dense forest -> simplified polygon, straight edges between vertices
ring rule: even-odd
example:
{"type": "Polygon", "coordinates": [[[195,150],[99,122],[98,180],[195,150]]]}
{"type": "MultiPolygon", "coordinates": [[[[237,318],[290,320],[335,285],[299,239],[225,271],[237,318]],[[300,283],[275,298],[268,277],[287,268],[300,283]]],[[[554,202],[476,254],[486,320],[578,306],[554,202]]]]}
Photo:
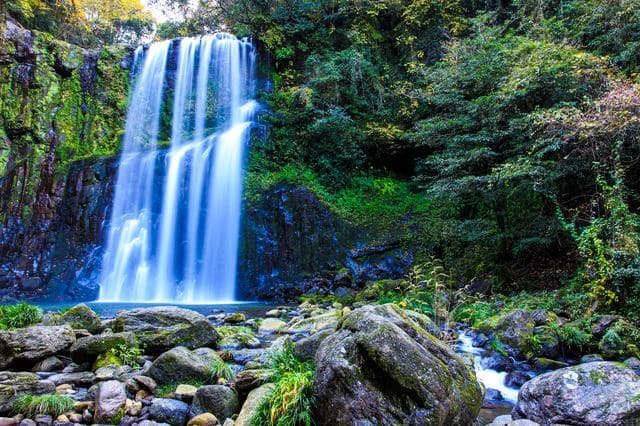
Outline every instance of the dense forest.
{"type": "MultiPolygon", "coordinates": [[[[43,192],[55,192],[56,182],[83,162],[117,155],[121,150],[132,54],[138,44],[221,31],[252,39],[258,51],[260,130],[253,133],[244,173],[244,202],[248,211],[267,207],[264,195],[277,186],[304,187],[343,225],[365,237],[369,246],[400,247],[412,259],[399,278],[356,281],[342,264],[319,268],[315,282],[350,282],[323,289],[304,287],[282,298],[317,304],[357,305],[390,303],[425,314],[446,331],[452,323],[466,323],[477,332],[496,333],[489,341],[494,353],[532,360],[598,353],[616,361],[640,356],[640,124],[640,0],[198,0],[156,0],[144,5],[137,0],[4,0],[0,6],[0,33],[29,29],[35,34],[35,56],[47,65],[21,81],[20,52],[0,37],[0,188],[1,242],[26,233],[25,223],[37,224],[39,239],[51,214],[43,212],[43,192]],[[515,312],[546,312],[544,321],[524,319],[527,330],[514,337],[506,330],[515,312]],[[72,58],[92,51],[97,78],[88,83],[85,67],[72,58]]],[[[279,374],[307,374],[310,367],[295,358],[275,360],[279,374]]],[[[309,424],[310,418],[287,418],[278,424],[309,424]]],[[[297,404],[311,409],[303,391],[297,404]]],[[[97,226],[89,222],[82,224],[85,234],[97,226]]],[[[35,248],[51,247],[52,237],[35,248]]],[[[104,210],[97,201],[89,209],[104,210]]]]}

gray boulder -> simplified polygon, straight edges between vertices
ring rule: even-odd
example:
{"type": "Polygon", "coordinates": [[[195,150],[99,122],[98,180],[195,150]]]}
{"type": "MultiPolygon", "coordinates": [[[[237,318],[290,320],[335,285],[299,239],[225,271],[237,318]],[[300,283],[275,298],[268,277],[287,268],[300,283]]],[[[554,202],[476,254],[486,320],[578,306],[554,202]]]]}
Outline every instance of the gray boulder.
{"type": "Polygon", "coordinates": [[[4,368],[16,365],[27,365],[32,366],[39,361],[51,356],[64,352],[75,342],[75,335],[73,330],[69,325],[57,326],[44,326],[39,325],[8,331],[0,331],[0,368],[4,368]]]}
{"type": "Polygon", "coordinates": [[[190,413],[192,417],[205,413],[212,413],[219,419],[224,419],[229,418],[239,410],[239,402],[236,392],[227,386],[219,385],[202,386],[197,390],[193,400],[190,413]]]}
{"type": "MultiPolygon", "coordinates": [[[[376,306],[366,306],[355,310],[343,318],[336,332],[322,341],[316,355],[315,393],[316,397],[315,414],[318,425],[353,424],[374,424],[384,425],[407,424],[435,425],[448,424],[472,424],[478,414],[482,400],[482,392],[473,372],[458,355],[445,344],[429,333],[415,320],[403,310],[392,304],[376,306]]],[[[420,316],[420,323],[429,324],[428,317],[420,316]]]]}
{"type": "Polygon", "coordinates": [[[62,384],[70,384],[75,386],[86,387],[91,386],[95,379],[95,375],[91,372],[76,372],[72,373],[61,373],[50,376],[48,380],[52,381],[56,386],[62,384]]]}
{"type": "Polygon", "coordinates": [[[159,384],[175,383],[193,381],[207,382],[211,379],[212,373],[209,364],[193,352],[184,347],[176,347],[160,355],[152,364],[146,374],[153,379],[159,384]]]}
{"type": "Polygon", "coordinates": [[[79,338],[70,348],[71,356],[74,362],[79,363],[95,360],[98,356],[103,354],[121,344],[129,347],[137,345],[133,333],[127,332],[101,334],[79,338]]]}
{"type": "Polygon", "coordinates": [[[152,353],[160,353],[177,346],[183,346],[190,349],[201,347],[214,347],[219,338],[218,334],[215,329],[203,315],[187,309],[169,306],[159,307],[141,308],[119,313],[114,322],[115,331],[131,331],[146,350],[152,353]]]}
{"type": "Polygon", "coordinates": [[[183,425],[186,420],[189,408],[187,403],[173,399],[163,398],[155,398],[150,406],[149,410],[150,418],[156,422],[167,423],[173,425],[183,425]]]}
{"type": "Polygon", "coordinates": [[[613,425],[624,424],[640,417],[640,376],[622,364],[611,362],[591,362],[558,370],[541,375],[524,384],[519,393],[518,401],[512,412],[514,418],[528,419],[543,424],[590,425],[613,425]]]}
{"type": "Polygon", "coordinates": [[[121,382],[114,380],[101,382],[98,387],[95,397],[95,408],[94,421],[97,423],[110,423],[118,416],[125,405],[126,401],[126,394],[124,386],[121,382]]]}
{"type": "Polygon", "coordinates": [[[299,359],[306,360],[313,360],[315,356],[320,345],[325,338],[332,334],[333,330],[325,329],[326,330],[321,330],[307,337],[301,339],[295,343],[293,349],[295,354],[299,359]]]}
{"type": "Polygon", "coordinates": [[[2,371],[0,374],[0,413],[6,413],[12,409],[13,404],[17,398],[26,395],[39,395],[55,392],[55,386],[53,382],[46,380],[39,380],[37,375],[33,373],[23,372],[14,372],[2,371]]]}

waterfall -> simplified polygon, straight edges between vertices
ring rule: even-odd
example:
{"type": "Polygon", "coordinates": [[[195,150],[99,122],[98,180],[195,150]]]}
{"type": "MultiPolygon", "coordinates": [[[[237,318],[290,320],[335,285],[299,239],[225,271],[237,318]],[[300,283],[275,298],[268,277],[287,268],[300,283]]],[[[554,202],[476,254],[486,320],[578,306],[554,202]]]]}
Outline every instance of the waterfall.
{"type": "Polygon", "coordinates": [[[241,209],[243,152],[258,104],[255,100],[255,51],[250,41],[221,33],[213,35],[154,43],[145,52],[139,47],[134,54],[135,84],[131,94],[100,281],[99,301],[199,303],[234,301],[241,209]],[[158,141],[162,130],[162,113],[171,104],[170,147],[164,149],[158,141]],[[175,70],[171,79],[168,65],[174,57],[175,70]]]}

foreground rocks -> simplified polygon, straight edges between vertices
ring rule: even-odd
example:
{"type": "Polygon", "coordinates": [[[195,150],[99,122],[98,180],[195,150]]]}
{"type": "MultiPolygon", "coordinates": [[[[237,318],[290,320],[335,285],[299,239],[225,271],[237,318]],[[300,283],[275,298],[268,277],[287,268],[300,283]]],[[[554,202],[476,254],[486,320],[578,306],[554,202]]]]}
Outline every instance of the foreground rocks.
{"type": "MultiPolygon", "coordinates": [[[[316,355],[316,401],[315,414],[320,425],[346,424],[378,424],[382,425],[405,424],[473,424],[482,403],[482,391],[473,373],[451,349],[426,331],[400,309],[392,305],[364,306],[345,316],[337,331],[323,340],[316,355]]],[[[424,316],[422,322],[429,323],[424,316]]]]}
{"type": "Polygon", "coordinates": [[[620,363],[608,362],[591,362],[586,364],[565,368],[541,375],[524,384],[520,391],[517,403],[513,411],[513,417],[527,419],[543,424],[592,425],[611,425],[626,424],[640,417],[640,377],[634,371],[620,363]]]}
{"type": "Polygon", "coordinates": [[[159,353],[177,346],[183,346],[189,349],[209,346],[213,348],[220,337],[204,316],[196,312],[186,309],[170,306],[142,308],[121,312],[114,321],[114,328],[134,333],[139,342],[151,353],[159,353]]]}
{"type": "Polygon", "coordinates": [[[14,402],[20,397],[26,395],[39,395],[51,393],[55,390],[55,386],[53,382],[39,379],[36,374],[25,372],[6,372],[0,372],[0,413],[5,413],[11,410],[14,402]]]}

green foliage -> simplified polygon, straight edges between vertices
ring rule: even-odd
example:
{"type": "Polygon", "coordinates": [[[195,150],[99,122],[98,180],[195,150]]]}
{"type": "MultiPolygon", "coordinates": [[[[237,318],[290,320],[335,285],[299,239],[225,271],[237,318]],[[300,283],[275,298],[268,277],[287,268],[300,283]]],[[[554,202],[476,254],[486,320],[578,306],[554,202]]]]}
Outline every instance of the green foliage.
{"type": "Polygon", "coordinates": [[[122,364],[134,367],[138,367],[140,359],[143,354],[143,350],[136,346],[131,347],[127,345],[123,344],[119,344],[110,350],[111,353],[122,362],[122,364]]]}
{"type": "Polygon", "coordinates": [[[458,305],[455,310],[453,310],[452,315],[453,321],[471,324],[472,328],[477,328],[479,324],[498,313],[497,309],[490,303],[480,301],[480,302],[467,303],[458,305]]]}
{"type": "Polygon", "coordinates": [[[13,414],[21,414],[29,418],[34,418],[38,415],[48,415],[54,418],[73,409],[74,401],[70,396],[56,395],[25,395],[20,397],[14,402],[12,410],[13,414]]]}
{"type": "Polygon", "coordinates": [[[38,323],[42,320],[42,311],[39,307],[23,302],[12,305],[6,305],[0,306],[0,329],[4,330],[25,327],[38,323]]]}
{"type": "Polygon", "coordinates": [[[233,371],[230,365],[223,361],[222,359],[216,358],[211,363],[209,367],[210,368],[212,377],[221,378],[227,380],[231,380],[234,375],[233,371]]]}
{"type": "Polygon", "coordinates": [[[592,336],[589,332],[585,331],[582,327],[570,324],[566,324],[562,326],[559,326],[554,322],[551,327],[558,337],[561,344],[568,349],[576,349],[582,351],[589,348],[592,343],[592,336]]]}
{"type": "Polygon", "coordinates": [[[414,192],[408,183],[391,178],[360,177],[352,179],[347,187],[339,190],[330,190],[320,180],[317,173],[306,167],[289,164],[274,171],[264,170],[269,167],[264,157],[258,152],[253,152],[251,156],[245,189],[245,198],[252,203],[258,202],[260,194],[277,184],[284,183],[304,186],[313,192],[319,200],[340,217],[351,223],[382,234],[387,231],[402,235],[406,230],[402,225],[411,228],[420,227],[430,212],[431,201],[422,194],[414,192]]]}
{"type": "Polygon", "coordinates": [[[281,350],[271,354],[268,363],[268,367],[272,372],[271,381],[274,385],[274,389],[260,404],[255,414],[251,420],[251,425],[270,425],[287,426],[304,425],[308,426],[314,424],[311,411],[313,403],[313,386],[315,367],[311,361],[303,362],[297,359],[293,353],[293,348],[291,344],[287,344],[281,350]]]}
{"type": "Polygon", "coordinates": [[[599,350],[608,358],[623,358],[632,356],[636,357],[640,356],[640,330],[632,324],[625,320],[619,320],[607,330],[598,345],[599,350]]]}

